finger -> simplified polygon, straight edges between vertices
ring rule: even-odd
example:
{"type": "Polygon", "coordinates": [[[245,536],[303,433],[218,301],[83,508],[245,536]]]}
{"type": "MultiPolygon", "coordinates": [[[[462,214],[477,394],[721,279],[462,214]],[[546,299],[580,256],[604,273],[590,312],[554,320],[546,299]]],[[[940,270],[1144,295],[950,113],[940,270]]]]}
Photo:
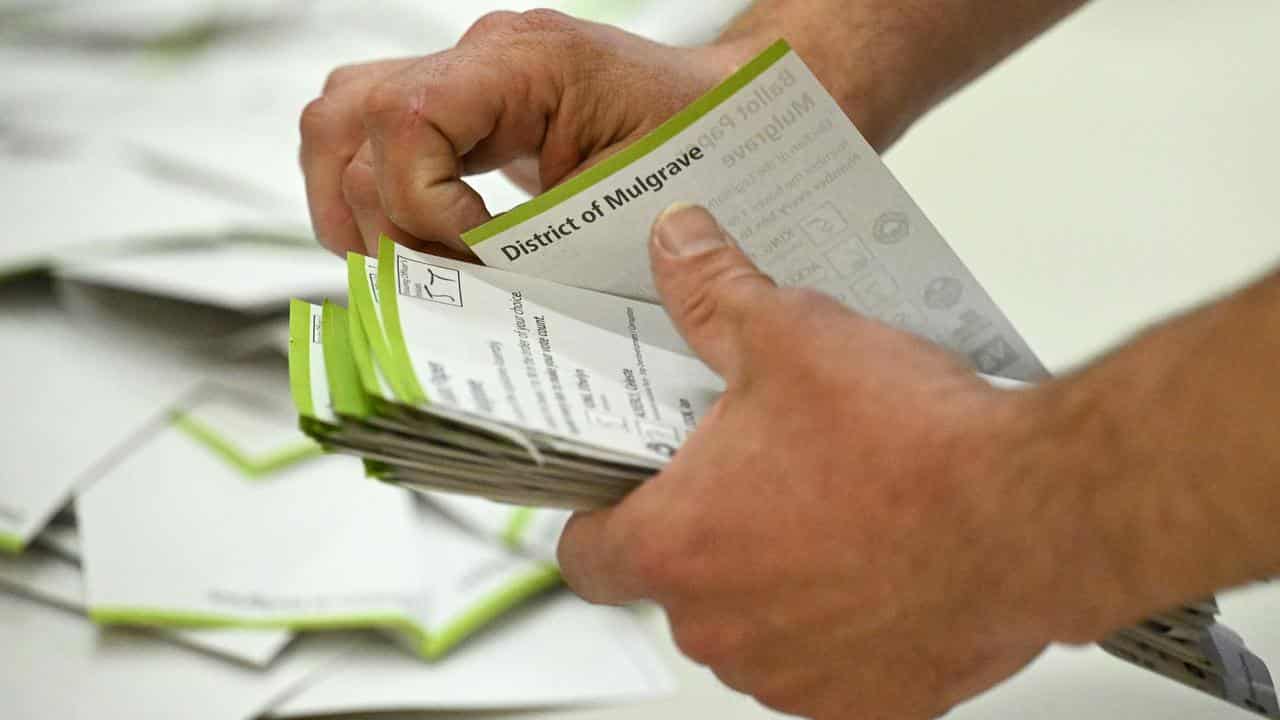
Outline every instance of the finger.
{"type": "Polygon", "coordinates": [[[518,187],[530,195],[537,195],[543,191],[538,158],[530,156],[512,161],[502,169],[503,174],[518,187]]]}
{"type": "Polygon", "coordinates": [[[382,212],[373,169],[371,146],[366,141],[349,163],[342,176],[342,193],[344,201],[349,208],[362,240],[361,251],[370,256],[376,256],[379,238],[383,233],[400,242],[399,236],[402,232],[391,223],[382,212]]]}
{"type": "Polygon", "coordinates": [[[575,513],[566,525],[560,539],[557,554],[562,576],[571,589],[589,602],[616,605],[636,601],[646,596],[646,590],[639,574],[634,569],[633,555],[636,545],[628,540],[623,528],[625,521],[622,515],[626,506],[626,500],[623,505],[609,509],[575,513]]]}
{"type": "Polygon", "coordinates": [[[342,197],[344,171],[366,138],[361,117],[364,99],[370,89],[391,73],[410,64],[412,59],[397,59],[339,68],[328,76],[322,95],[307,105],[302,114],[300,122],[301,143],[300,157],[313,229],[321,244],[344,257],[347,251],[363,251],[364,243],[351,210],[342,197]]]}
{"type": "Polygon", "coordinates": [[[460,179],[464,174],[503,165],[538,152],[559,93],[552,72],[534,77],[548,64],[546,59],[522,61],[507,56],[517,51],[476,44],[455,49],[424,59],[421,63],[394,74],[371,92],[365,105],[364,124],[372,144],[376,178],[382,204],[390,220],[411,235],[426,241],[445,242],[462,249],[461,233],[491,218],[479,194],[460,179]]]}
{"type": "Polygon", "coordinates": [[[420,244],[391,222],[382,209],[375,179],[370,145],[367,141],[352,159],[343,174],[342,185],[343,198],[350,209],[363,241],[363,252],[372,257],[377,256],[380,237],[384,235],[403,245],[415,246],[420,244]]]}
{"type": "Polygon", "coordinates": [[[714,370],[730,382],[740,378],[750,357],[743,337],[753,314],[767,307],[777,289],[772,280],[758,270],[749,258],[739,250],[710,213],[701,207],[677,204],[664,211],[656,221],[651,234],[650,253],[655,283],[665,306],[677,328],[695,352],[714,370]]]}

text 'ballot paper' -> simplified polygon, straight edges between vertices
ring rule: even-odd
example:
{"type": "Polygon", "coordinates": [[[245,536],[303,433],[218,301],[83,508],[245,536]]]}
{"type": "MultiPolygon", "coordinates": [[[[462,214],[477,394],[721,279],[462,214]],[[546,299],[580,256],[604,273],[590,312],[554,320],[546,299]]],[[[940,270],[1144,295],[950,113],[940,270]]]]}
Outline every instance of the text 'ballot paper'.
{"type": "Polygon", "coordinates": [[[1045,379],[1046,371],[1024,340],[878,157],[830,95],[786,43],[779,41],[724,82],[642,139],[581,174],[462,236],[484,263],[493,267],[629,297],[656,300],[647,253],[648,230],[661,211],[678,200],[706,206],[762,270],[782,285],[814,288],[865,314],[930,339],[966,358],[980,372],[1028,381],[1045,379]]]}

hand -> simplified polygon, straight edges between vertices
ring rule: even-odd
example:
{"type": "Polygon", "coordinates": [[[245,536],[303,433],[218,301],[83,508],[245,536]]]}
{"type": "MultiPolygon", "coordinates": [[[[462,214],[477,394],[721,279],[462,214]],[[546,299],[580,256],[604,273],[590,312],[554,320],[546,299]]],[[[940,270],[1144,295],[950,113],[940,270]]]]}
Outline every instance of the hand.
{"type": "Polygon", "coordinates": [[[480,196],[461,178],[501,167],[531,193],[552,186],[641,137],[726,76],[754,48],[755,40],[700,48],[677,48],[660,45],[608,26],[577,20],[552,11],[491,13],[474,24],[453,49],[420,58],[401,59],[340,68],[328,77],[322,96],[308,104],[301,117],[301,156],[313,226],[320,241],[335,253],[375,251],[378,235],[385,233],[402,244],[423,249],[469,254],[458,235],[491,217],[480,196]]]}
{"type": "Polygon", "coordinates": [[[561,541],[559,557],[568,584],[588,600],[616,604],[650,597],[666,608],[678,647],[710,668],[727,684],[781,711],[823,718],[930,718],[1019,670],[1053,640],[1091,640],[1096,628],[1077,629],[1068,571],[1086,574],[1070,553],[1090,557],[1075,490],[1012,471],[1031,392],[995,390],[947,354],[923,341],[863,317],[814,292],[776,287],[734,246],[708,213],[698,207],[670,210],[656,223],[650,252],[656,283],[673,320],[696,353],[724,378],[728,389],[668,466],[613,509],[574,515],[561,541]]]}

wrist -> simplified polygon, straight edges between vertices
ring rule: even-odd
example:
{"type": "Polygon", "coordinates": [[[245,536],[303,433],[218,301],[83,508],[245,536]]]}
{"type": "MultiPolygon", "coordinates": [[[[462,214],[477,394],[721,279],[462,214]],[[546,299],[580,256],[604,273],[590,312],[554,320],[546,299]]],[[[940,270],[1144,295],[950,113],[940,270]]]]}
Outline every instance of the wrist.
{"type": "Polygon", "coordinates": [[[1024,605],[1050,641],[1073,643],[1092,642],[1156,609],[1142,597],[1142,560],[1131,516],[1141,493],[1141,477],[1124,470],[1121,464],[1131,453],[1117,446],[1125,441],[1117,409],[1098,393],[1092,381],[1073,376],[1026,391],[1019,399],[1018,428],[1005,448],[1004,473],[1011,481],[1025,486],[1039,512],[1031,515],[1030,537],[1042,545],[1034,557],[1024,605]]]}
{"type": "Polygon", "coordinates": [[[1051,385],[1019,390],[981,389],[982,402],[964,409],[945,467],[952,469],[949,483],[961,489],[958,506],[970,516],[974,534],[966,549],[955,551],[965,588],[984,588],[978,602],[987,618],[985,625],[1013,640],[1041,645],[1063,641],[1074,642],[1108,624],[1108,609],[1094,606],[1100,598],[1115,599],[1102,572],[1083,567],[1098,555],[1087,547],[1094,541],[1087,527],[1092,524],[1093,483],[1086,480],[1092,474],[1080,469],[1089,458],[1077,454],[1075,437],[1081,430],[1061,407],[1058,390],[1051,385]]]}
{"type": "Polygon", "coordinates": [[[1150,495],[1144,476],[1125,466],[1132,454],[1118,428],[1125,427],[1110,397],[1099,394],[1093,379],[1073,377],[1025,390],[992,391],[999,399],[981,410],[982,423],[973,423],[954,461],[960,484],[974,489],[970,496],[986,547],[976,554],[978,580],[969,584],[988,588],[985,600],[991,604],[992,620],[1013,637],[1040,642],[1088,643],[1195,595],[1167,595],[1167,585],[1153,594],[1149,530],[1133,521],[1150,495]]]}
{"type": "Polygon", "coordinates": [[[1097,641],[1114,630],[1180,604],[1198,600],[1222,588],[1260,578],[1266,571],[1252,564],[1250,529],[1230,481],[1232,458],[1216,449],[1206,453],[1197,448],[1218,423],[1204,410],[1216,401],[1200,397],[1186,375],[1186,349],[1214,334],[1212,317],[1202,315],[1172,327],[1160,328],[1082,372],[1025,393],[1024,430],[1008,452],[1014,466],[1054,510],[1041,518],[1046,556],[1035,597],[1027,606],[1036,608],[1055,641],[1078,643],[1097,641]]]}
{"type": "Polygon", "coordinates": [[[918,72],[911,70],[906,57],[911,45],[898,39],[906,33],[906,29],[873,28],[872,23],[821,23],[821,18],[799,14],[782,14],[767,21],[755,14],[738,21],[707,48],[726,74],[746,63],[779,38],[786,40],[834,98],[861,133],[877,151],[885,151],[931,103],[928,97],[927,86],[918,72]]]}

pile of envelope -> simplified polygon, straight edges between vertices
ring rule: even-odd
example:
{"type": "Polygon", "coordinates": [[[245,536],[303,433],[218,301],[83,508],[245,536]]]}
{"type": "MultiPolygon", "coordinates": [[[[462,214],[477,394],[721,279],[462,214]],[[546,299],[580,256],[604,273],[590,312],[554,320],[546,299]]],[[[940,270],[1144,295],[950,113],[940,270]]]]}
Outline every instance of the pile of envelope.
{"type": "MultiPolygon", "coordinates": [[[[561,589],[553,550],[567,513],[514,507],[471,498],[416,494],[363,477],[357,460],[325,455],[298,430],[287,383],[288,297],[345,300],[346,270],[311,240],[297,160],[297,115],[335,66],[376,57],[425,53],[449,46],[487,4],[268,0],[125,2],[0,0],[0,204],[6,227],[0,249],[0,597],[0,716],[20,718],[134,717],[235,719],[401,710],[497,709],[630,701],[668,693],[672,683],[633,612],[588,606],[561,589]]],[[[560,3],[565,9],[654,33],[672,2],[579,2],[560,3]]],[[[709,2],[673,41],[706,34],[741,1],[709,2]]],[[[511,206],[523,197],[496,174],[477,181],[493,208],[511,206]]]]}

